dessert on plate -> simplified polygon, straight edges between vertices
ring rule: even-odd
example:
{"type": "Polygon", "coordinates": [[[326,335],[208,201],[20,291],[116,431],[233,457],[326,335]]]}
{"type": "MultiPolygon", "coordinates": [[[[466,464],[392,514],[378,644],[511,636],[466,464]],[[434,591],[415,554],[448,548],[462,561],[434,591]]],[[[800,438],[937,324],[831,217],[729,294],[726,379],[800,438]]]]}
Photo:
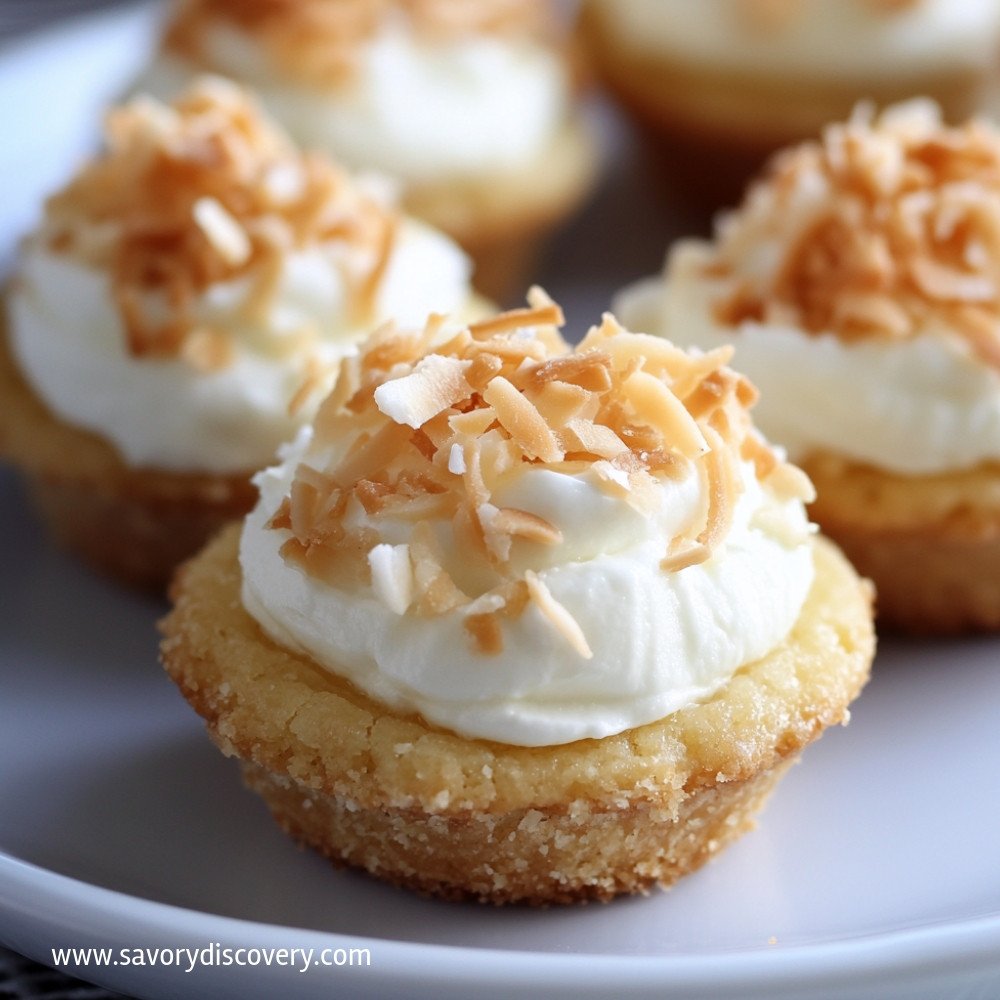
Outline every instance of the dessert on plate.
{"type": "Polygon", "coordinates": [[[466,326],[434,318],[421,330],[386,327],[346,362],[315,419],[256,480],[261,499],[245,521],[221,534],[176,576],[161,649],[166,669],[285,830],[340,863],[441,897],[544,904],[607,897],[673,883],[748,829],[764,798],[804,746],[840,721],[867,678],[873,650],[870,590],[833,545],[812,533],[802,502],[812,496],[809,480],[772,450],[750,425],[753,386],[726,366],[731,349],[685,353],[661,339],[625,332],[610,315],[573,350],[560,338],[560,309],[535,289],[529,307],[466,326]]]}
{"type": "Polygon", "coordinates": [[[194,73],[212,71],[251,85],[267,108],[303,146],[326,151],[351,168],[382,171],[400,181],[405,208],[460,241],[476,262],[476,286],[492,296],[523,293],[534,250],[541,237],[573,211],[590,189],[595,175],[595,150],[572,93],[569,61],[555,25],[552,3],[525,0],[266,0],[180,0],[174,5],[159,54],[140,83],[155,93],[169,94],[194,73]]]}
{"type": "Polygon", "coordinates": [[[826,123],[845,119],[860,98],[886,104],[922,95],[939,101],[949,121],[962,121],[981,108],[995,84],[1000,50],[1000,2],[994,0],[666,0],[587,0],[582,31],[598,70],[622,101],[664,146],[668,170],[683,169],[703,187],[732,188],[732,197],[765,154],[784,144],[813,137],[826,123]]]}
{"type": "Polygon", "coordinates": [[[242,91],[219,79],[203,79],[169,106],[140,97],[108,114],[105,149],[46,203],[43,222],[23,243],[18,268],[6,294],[7,329],[0,341],[0,453],[23,470],[56,536],[97,565],[139,585],[162,586],[178,562],[198,549],[213,530],[252,507],[255,495],[248,478],[272,459],[277,446],[307,420],[334,380],[339,361],[374,324],[391,315],[422,321],[428,311],[474,309],[467,258],[447,237],[402,216],[391,204],[319,156],[301,154],[242,91]]]}
{"type": "Polygon", "coordinates": [[[632,327],[709,350],[731,342],[736,347],[735,362],[762,390],[756,421],[770,440],[782,444],[813,479],[819,496],[811,514],[877,588],[880,619],[911,630],[939,632],[1000,628],[1000,132],[985,121],[947,128],[934,105],[918,101],[896,106],[875,117],[863,108],[849,122],[829,127],[821,139],[781,153],[735,211],[721,219],[713,242],[683,241],[670,252],[663,277],[645,281],[620,294],[615,307],[632,327]]]}

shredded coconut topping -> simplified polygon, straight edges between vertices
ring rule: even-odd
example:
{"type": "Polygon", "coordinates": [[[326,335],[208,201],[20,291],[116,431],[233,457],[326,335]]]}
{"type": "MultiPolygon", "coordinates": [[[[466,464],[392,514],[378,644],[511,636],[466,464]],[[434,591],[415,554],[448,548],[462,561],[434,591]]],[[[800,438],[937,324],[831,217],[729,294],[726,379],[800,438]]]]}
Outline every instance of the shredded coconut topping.
{"type": "Polygon", "coordinates": [[[721,221],[709,275],[727,280],[728,292],[715,303],[716,319],[729,326],[750,320],[779,325],[792,324],[812,334],[834,332],[846,341],[865,337],[908,338],[935,325],[963,335],[972,351],[990,365],[1000,362],[1000,133],[984,122],[973,121],[960,128],[944,127],[937,107],[923,100],[891,107],[876,119],[864,106],[847,123],[828,127],[821,143],[808,143],[777,156],[768,175],[751,189],[742,207],[721,221]]]}
{"type": "Polygon", "coordinates": [[[197,295],[213,284],[248,276],[253,283],[248,301],[253,310],[266,310],[284,257],[293,250],[334,240],[345,248],[344,272],[358,323],[369,322],[379,281],[394,246],[398,215],[353,184],[347,174],[320,157],[301,153],[265,118],[245,92],[219,78],[204,78],[169,106],[141,97],[111,112],[106,120],[106,149],[62,191],[47,201],[43,237],[53,251],[71,254],[108,273],[133,356],[182,357],[198,368],[220,368],[230,356],[227,334],[197,326],[190,310],[197,295]]]}
{"type": "Polygon", "coordinates": [[[405,20],[418,37],[433,42],[447,42],[473,35],[492,34],[505,36],[541,38],[552,36],[552,18],[548,5],[527,0],[365,0],[187,0],[181,3],[165,36],[165,48],[203,65],[207,64],[202,48],[206,29],[212,22],[229,22],[261,41],[277,68],[297,80],[322,85],[336,84],[350,78],[357,68],[360,50],[392,19],[405,20]]]}
{"type": "Polygon", "coordinates": [[[562,527],[531,512],[501,505],[497,489],[530,467],[573,475],[593,470],[602,489],[640,511],[648,511],[658,480],[700,475],[706,504],[664,551],[663,571],[674,571],[708,559],[728,533],[742,481],[737,464],[750,460],[779,497],[811,498],[809,481],[786,466],[752,429],[748,409],[757,396],[751,384],[725,366],[732,349],[686,353],[660,338],[625,332],[609,314],[574,350],[561,337],[562,312],[538,289],[531,290],[530,307],[462,328],[434,316],[420,333],[385,326],[342,364],[336,386],[318,410],[307,460],[298,465],[290,490],[268,526],[288,532],[281,555],[330,585],[366,581],[395,612],[435,616],[464,607],[466,629],[480,653],[502,650],[502,622],[532,605],[581,656],[590,655],[585,635],[533,570],[515,571],[510,563],[515,544],[560,545],[562,527]],[[445,569],[438,532],[449,529],[463,558],[483,564],[494,584],[483,592],[467,595],[445,569]],[[407,545],[397,545],[399,521],[412,522],[407,545]]]}

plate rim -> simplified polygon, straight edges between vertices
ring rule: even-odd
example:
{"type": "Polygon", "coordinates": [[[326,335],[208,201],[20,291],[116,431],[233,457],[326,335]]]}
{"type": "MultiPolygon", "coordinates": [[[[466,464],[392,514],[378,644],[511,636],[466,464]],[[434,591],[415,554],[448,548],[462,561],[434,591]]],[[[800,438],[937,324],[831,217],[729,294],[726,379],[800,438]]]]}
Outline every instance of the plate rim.
{"type": "MultiPolygon", "coordinates": [[[[758,987],[858,985],[858,974],[881,976],[903,973],[945,973],[954,968],[1000,973],[1000,911],[956,921],[938,921],[822,942],[753,949],[727,949],[694,955],[565,954],[393,940],[263,922],[196,910],[107,888],[33,864],[0,849],[0,914],[15,915],[18,901],[31,898],[33,916],[50,928],[100,915],[103,920],[130,921],[137,938],[142,931],[214,940],[227,939],[248,946],[259,940],[302,947],[322,942],[324,946],[370,949],[381,969],[404,975],[414,987],[447,982],[452,985],[487,981],[492,986],[527,982],[558,986],[569,996],[614,983],[640,989],[665,986],[693,989],[734,985],[758,987]]],[[[368,982],[376,982],[374,961],[368,982]]]]}
{"type": "MultiPolygon", "coordinates": [[[[371,985],[380,982],[379,969],[396,983],[402,974],[414,987],[445,982],[458,987],[487,980],[491,987],[536,985],[569,996],[591,996],[610,982],[661,995],[667,982],[672,989],[715,990],[733,987],[787,989],[792,982],[800,987],[857,986],[862,978],[900,973],[910,977],[961,970],[991,974],[1000,986],[1000,910],[974,917],[934,921],[818,942],[662,955],[568,954],[393,940],[274,924],[188,908],[108,888],[28,862],[0,848],[0,937],[5,923],[28,915],[51,932],[61,928],[112,921],[122,930],[132,918],[137,939],[141,931],[210,939],[291,941],[298,947],[316,940],[339,947],[369,947],[378,957],[378,967],[368,970],[371,985]]],[[[64,24],[36,31],[18,40],[6,40],[0,51],[7,59],[7,75],[18,75],[10,55],[54,49],[78,37],[82,29],[99,30],[118,24],[145,23],[157,8],[151,0],[79,16],[64,24]]],[[[53,943],[38,939],[35,958],[53,943]]]]}

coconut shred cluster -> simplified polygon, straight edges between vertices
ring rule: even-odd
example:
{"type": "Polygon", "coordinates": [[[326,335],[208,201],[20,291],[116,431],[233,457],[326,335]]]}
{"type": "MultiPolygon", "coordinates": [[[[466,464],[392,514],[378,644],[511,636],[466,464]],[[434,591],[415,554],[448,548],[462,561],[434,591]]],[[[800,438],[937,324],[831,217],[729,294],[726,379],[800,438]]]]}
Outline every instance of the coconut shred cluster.
{"type": "Polygon", "coordinates": [[[924,475],[971,468],[1000,455],[1000,133],[983,121],[947,128],[934,104],[919,101],[893,106],[875,119],[862,108],[848,123],[828,127],[821,143],[807,143],[779,156],[738,209],[722,219],[713,242],[686,240],[673,247],[662,278],[635,284],[616,299],[615,307],[624,322],[706,350],[731,342],[736,348],[734,364],[761,388],[762,403],[755,416],[759,427],[799,462],[824,451],[903,475],[924,475]]]}
{"type": "MultiPolygon", "coordinates": [[[[201,370],[224,366],[232,357],[232,333],[200,320],[193,306],[213,284],[251,279],[241,311],[245,320],[266,321],[289,253],[335,240],[341,251],[344,278],[349,287],[354,323],[372,322],[374,295],[395,241],[399,217],[348,179],[347,174],[322,158],[300,152],[262,116],[244,92],[220,80],[206,78],[170,106],[140,98],[111,112],[106,126],[107,151],[48,203],[43,238],[51,249],[78,257],[90,266],[108,271],[115,302],[124,321],[129,349],[134,356],[179,356],[201,370]]],[[[301,349],[303,336],[317,337],[318,329],[298,328],[293,336],[273,336],[267,346],[282,355],[301,349]]]]}
{"type": "Polygon", "coordinates": [[[747,321],[795,326],[810,333],[834,332],[846,342],[871,337],[903,340],[935,326],[957,333],[982,360],[1000,368],[1000,136],[984,123],[973,122],[960,128],[944,128],[934,105],[918,102],[893,108],[875,121],[864,108],[848,123],[829,127],[821,143],[800,146],[779,158],[770,177],[752,190],[744,207],[721,227],[714,255],[707,265],[709,275],[737,280],[715,304],[716,319],[731,327],[747,321]]]}
{"type": "Polygon", "coordinates": [[[19,274],[9,299],[11,344],[21,368],[39,396],[62,419],[113,441],[128,465],[175,471],[244,472],[262,467],[307,418],[332,383],[338,362],[373,325],[390,315],[417,323],[434,309],[461,310],[471,303],[468,261],[453,243],[430,228],[403,217],[375,191],[320,157],[301,153],[259,110],[243,90],[218,78],[204,78],[169,105],[141,97],[109,113],[105,150],[47,203],[43,225],[24,244],[19,274]]]}
{"type": "Polygon", "coordinates": [[[811,559],[802,500],[810,496],[808,479],[778,458],[753,430],[746,412],[756,393],[747,381],[724,366],[730,350],[687,354],[661,339],[627,333],[609,316],[572,351],[558,333],[561,310],[536,289],[529,307],[461,328],[435,317],[421,332],[384,328],[341,368],[337,384],[317,413],[314,428],[289,450],[282,465],[257,477],[262,499],[243,535],[244,604],[274,638],[309,653],[374,696],[465,734],[534,746],[609,734],[662,716],[717,687],[739,666],[767,652],[788,633],[810,585],[811,559]]]}
{"type": "Polygon", "coordinates": [[[340,0],[329,2],[304,2],[300,0],[194,0],[180,6],[164,39],[165,50],[198,64],[208,61],[204,46],[212,26],[225,22],[263,42],[277,69],[301,83],[323,86],[344,83],[358,72],[361,49],[379,35],[387,20],[395,16],[409,21],[416,36],[431,42],[451,42],[473,35],[497,35],[503,37],[535,37],[549,26],[545,6],[525,0],[491,0],[470,4],[462,0],[340,0]]]}
{"type": "Polygon", "coordinates": [[[265,106],[302,145],[330,152],[354,169],[377,169],[408,184],[435,183],[443,178],[491,177],[534,161],[565,125],[569,107],[569,81],[545,4],[508,0],[471,3],[458,0],[188,0],[178,5],[160,53],[142,80],[145,90],[170,96],[194,74],[208,70],[251,84],[265,106]]]}

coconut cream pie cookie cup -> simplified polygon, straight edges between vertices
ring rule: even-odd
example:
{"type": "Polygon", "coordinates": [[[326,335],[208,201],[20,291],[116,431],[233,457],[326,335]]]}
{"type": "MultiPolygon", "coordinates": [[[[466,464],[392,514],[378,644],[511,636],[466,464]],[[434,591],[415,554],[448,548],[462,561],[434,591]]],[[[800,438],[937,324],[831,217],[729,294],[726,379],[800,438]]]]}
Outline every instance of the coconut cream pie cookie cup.
{"type": "Polygon", "coordinates": [[[1000,132],[983,121],[953,128],[943,126],[935,106],[920,102],[894,107],[875,120],[863,113],[826,131],[821,142],[805,144],[780,156],[738,209],[720,222],[714,242],[682,242],[671,252],[663,277],[640,283],[616,301],[625,323],[710,350],[728,342],[736,346],[735,362],[762,390],[756,421],[771,440],[782,443],[815,481],[819,498],[811,514],[877,587],[880,619],[913,631],[940,632],[1000,628],[1000,173],[1000,132]]]}
{"type": "Polygon", "coordinates": [[[834,546],[812,533],[802,503],[812,495],[809,480],[770,449],[749,424],[753,387],[725,366],[730,350],[685,353],[660,339],[626,332],[609,316],[574,351],[558,335],[559,309],[536,292],[531,307],[463,328],[434,320],[421,332],[385,330],[346,364],[312,426],[283,452],[282,462],[257,476],[261,500],[245,522],[228,530],[177,574],[162,649],[166,669],[284,829],[334,860],[433,895],[493,902],[562,903],[644,891],[692,872],[747,829],[769,791],[806,744],[840,721],[867,678],[874,647],[869,590],[834,546]]]}
{"type": "Polygon", "coordinates": [[[338,362],[373,325],[391,314],[422,322],[428,311],[474,308],[467,258],[448,238],[406,218],[327,161],[298,151],[232,84],[206,78],[169,107],[141,97],[111,112],[106,123],[107,148],[46,204],[42,226],[23,242],[18,271],[6,295],[7,328],[0,342],[0,453],[22,469],[56,536],[98,566],[138,585],[163,586],[177,563],[199,549],[213,530],[250,509],[256,497],[248,478],[272,460],[276,447],[308,420],[334,381],[338,362]]]}
{"type": "Polygon", "coordinates": [[[809,139],[829,122],[844,120],[860,98],[883,105],[922,95],[939,101],[949,121],[962,122],[982,107],[995,83],[1000,49],[1000,2],[996,0],[668,0],[587,0],[582,30],[594,61],[611,88],[663,148],[662,166],[709,193],[728,193],[730,202],[766,154],[787,143],[809,139]]]}
{"type": "Polygon", "coordinates": [[[384,172],[400,181],[405,208],[455,238],[474,257],[476,286],[493,297],[522,293],[540,239],[579,205],[594,183],[596,152],[573,95],[568,57],[556,29],[552,3],[529,0],[202,0],[180,0],[175,6],[157,59],[142,80],[142,87],[168,95],[193,74],[207,69],[252,86],[268,109],[304,147],[324,150],[352,168],[384,172]]]}

